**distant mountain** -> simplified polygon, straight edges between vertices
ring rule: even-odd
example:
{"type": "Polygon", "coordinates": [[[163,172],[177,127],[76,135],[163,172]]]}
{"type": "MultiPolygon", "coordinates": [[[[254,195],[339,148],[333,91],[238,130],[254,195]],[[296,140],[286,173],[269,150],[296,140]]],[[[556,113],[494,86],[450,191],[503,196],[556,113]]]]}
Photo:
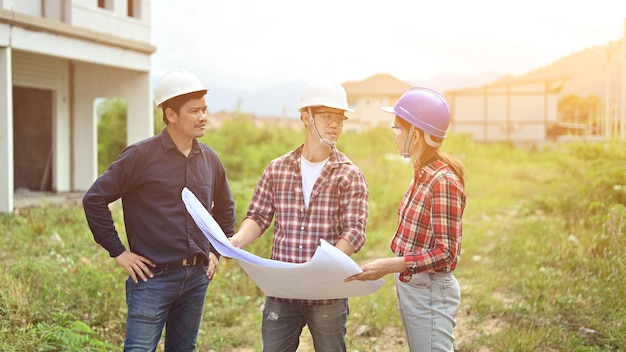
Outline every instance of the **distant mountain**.
{"type": "Polygon", "coordinates": [[[298,108],[301,92],[307,81],[292,81],[255,90],[246,92],[239,92],[239,97],[237,110],[244,112],[249,113],[258,117],[289,117],[294,118],[299,117],[298,108]]]}
{"type": "Polygon", "coordinates": [[[506,76],[506,73],[495,71],[490,71],[479,74],[471,75],[448,74],[435,76],[425,79],[414,79],[407,81],[415,86],[420,86],[429,88],[442,93],[448,90],[454,90],[466,88],[470,88],[484,85],[506,76]]]}
{"type": "MultiPolygon", "coordinates": [[[[269,86],[259,90],[239,91],[217,86],[213,87],[207,96],[210,112],[221,112],[238,110],[259,117],[284,117],[295,118],[299,116],[297,110],[301,91],[307,81],[291,81],[279,85],[269,86]]],[[[487,84],[504,75],[499,72],[488,72],[480,75],[442,75],[423,80],[410,80],[406,82],[416,86],[423,86],[443,92],[447,90],[471,87],[487,84]]]]}
{"type": "MultiPolygon", "coordinates": [[[[607,81],[610,80],[613,96],[619,95],[620,77],[620,65],[615,42],[607,45],[588,48],[567,56],[553,63],[518,76],[510,76],[503,72],[491,71],[475,75],[446,74],[424,79],[410,79],[406,81],[412,85],[427,87],[442,92],[459,89],[477,87],[497,82],[504,82],[514,80],[529,80],[568,77],[568,81],[562,90],[561,95],[576,94],[584,98],[590,95],[604,97],[607,81]],[[611,59],[611,68],[607,71],[607,57],[611,59]],[[611,50],[611,56],[607,55],[607,50],[611,50]]],[[[291,81],[255,90],[235,90],[219,84],[211,84],[207,99],[210,113],[239,111],[259,117],[281,117],[298,118],[297,108],[301,91],[307,81],[291,81]]],[[[157,86],[158,78],[153,78],[153,87],[157,86]]]]}
{"type": "MultiPolygon", "coordinates": [[[[238,111],[260,117],[290,117],[295,118],[299,116],[297,110],[301,91],[307,81],[293,81],[254,90],[236,90],[223,85],[213,83],[209,87],[209,91],[206,95],[209,113],[214,114],[218,113],[238,111]]],[[[159,77],[152,77],[152,86],[154,91],[158,83],[159,77]]],[[[199,77],[203,81],[209,82],[212,80],[199,77]]]]}
{"type": "Polygon", "coordinates": [[[621,61],[619,57],[618,42],[611,42],[606,45],[587,48],[569,55],[547,65],[517,76],[513,76],[500,72],[487,72],[483,74],[471,76],[449,75],[437,76],[427,80],[412,80],[413,84],[426,86],[441,91],[478,87],[486,84],[519,81],[564,78],[568,78],[559,96],[574,94],[584,98],[590,96],[605,97],[606,88],[609,83],[613,98],[619,95],[621,78],[621,61]]]}
{"type": "Polygon", "coordinates": [[[576,52],[548,65],[536,69],[525,74],[514,77],[509,77],[502,79],[503,82],[513,80],[531,80],[566,77],[568,80],[560,94],[562,96],[575,94],[583,98],[590,96],[605,97],[607,82],[610,86],[613,98],[619,94],[621,75],[621,60],[618,55],[617,42],[613,42],[606,45],[592,47],[576,52]]]}

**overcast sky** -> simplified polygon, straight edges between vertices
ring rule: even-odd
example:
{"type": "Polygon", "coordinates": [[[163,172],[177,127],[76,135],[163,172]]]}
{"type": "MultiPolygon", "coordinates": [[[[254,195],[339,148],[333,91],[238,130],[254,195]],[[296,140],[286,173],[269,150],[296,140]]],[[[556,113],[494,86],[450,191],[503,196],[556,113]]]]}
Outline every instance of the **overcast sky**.
{"type": "Polygon", "coordinates": [[[515,75],[522,74],[588,47],[606,44],[621,37],[626,16],[626,0],[532,0],[516,1],[494,0],[308,0],[151,0],[152,42],[158,49],[152,58],[153,75],[160,75],[173,68],[184,68],[234,89],[252,89],[283,82],[328,76],[342,82],[364,79],[376,73],[389,73],[402,80],[424,79],[442,74],[478,74],[488,71],[500,71],[515,75]]]}

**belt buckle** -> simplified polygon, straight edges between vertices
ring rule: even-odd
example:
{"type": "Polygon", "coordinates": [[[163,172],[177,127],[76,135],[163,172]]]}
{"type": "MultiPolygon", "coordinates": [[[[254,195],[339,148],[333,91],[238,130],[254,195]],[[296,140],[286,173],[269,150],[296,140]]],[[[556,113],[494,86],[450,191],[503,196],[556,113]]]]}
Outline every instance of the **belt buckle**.
{"type": "Polygon", "coordinates": [[[185,258],[182,262],[182,266],[192,266],[196,265],[197,261],[197,256],[193,256],[193,260],[192,261],[188,260],[191,258],[185,258]]]}

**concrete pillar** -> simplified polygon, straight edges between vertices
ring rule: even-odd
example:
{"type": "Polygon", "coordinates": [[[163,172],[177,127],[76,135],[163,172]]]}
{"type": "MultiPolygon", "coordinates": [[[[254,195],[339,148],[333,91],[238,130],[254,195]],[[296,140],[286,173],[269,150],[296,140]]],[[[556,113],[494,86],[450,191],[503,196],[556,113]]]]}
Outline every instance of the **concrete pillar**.
{"type": "Polygon", "coordinates": [[[10,47],[0,47],[0,171],[0,212],[7,213],[13,211],[14,193],[14,179],[13,136],[12,76],[12,52],[10,47]]]}
{"type": "Polygon", "coordinates": [[[72,189],[75,191],[86,191],[91,185],[98,175],[97,154],[97,125],[95,99],[98,93],[92,87],[91,82],[94,81],[100,82],[100,77],[87,69],[85,64],[77,63],[73,63],[70,67],[70,72],[71,96],[72,144],[72,154],[73,158],[72,163],[72,178],[73,182],[72,189]]]}
{"type": "Polygon", "coordinates": [[[126,98],[128,103],[127,108],[127,144],[129,145],[153,135],[154,134],[153,111],[154,102],[153,101],[150,83],[150,76],[149,72],[138,72],[131,83],[127,85],[134,88],[127,91],[126,98]]]}

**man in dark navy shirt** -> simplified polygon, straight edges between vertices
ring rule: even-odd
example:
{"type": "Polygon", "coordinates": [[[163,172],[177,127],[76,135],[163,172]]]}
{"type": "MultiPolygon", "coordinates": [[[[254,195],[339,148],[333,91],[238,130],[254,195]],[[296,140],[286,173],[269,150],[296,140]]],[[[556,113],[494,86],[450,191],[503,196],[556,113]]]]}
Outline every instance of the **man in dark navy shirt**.
{"type": "Polygon", "coordinates": [[[173,70],[162,77],[156,91],[158,106],[162,108],[166,126],[160,134],[126,147],[115,162],[98,178],[86,193],[83,200],[84,211],[94,238],[129,275],[125,285],[128,310],[124,351],[155,351],[165,326],[165,351],[191,351],[195,349],[208,285],[215,272],[219,256],[188,213],[180,195],[184,186],[195,194],[229,237],[234,233],[235,207],[224,167],[214,149],[196,140],[204,135],[207,118],[207,107],[205,97],[207,90],[197,77],[183,70],[173,70]],[[124,246],[114,225],[109,204],[121,198],[129,250],[124,246]]]}

